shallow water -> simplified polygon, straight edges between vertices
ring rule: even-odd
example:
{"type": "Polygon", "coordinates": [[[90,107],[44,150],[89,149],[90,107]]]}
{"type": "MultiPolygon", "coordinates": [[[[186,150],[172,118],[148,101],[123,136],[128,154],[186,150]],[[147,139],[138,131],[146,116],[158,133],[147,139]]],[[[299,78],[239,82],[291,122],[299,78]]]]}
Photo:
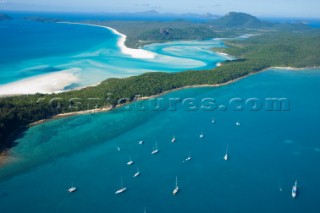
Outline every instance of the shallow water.
{"type": "Polygon", "coordinates": [[[0,94],[15,93],[25,93],[28,85],[36,86],[36,77],[43,75],[47,75],[46,79],[50,79],[52,73],[63,71],[70,74],[70,81],[63,83],[52,91],[49,85],[47,89],[39,87],[38,92],[46,93],[67,90],[96,84],[108,78],[117,77],[126,77],[143,73],[148,72],[160,71],[165,72],[178,72],[190,69],[194,69],[198,70],[216,67],[217,63],[225,60],[225,58],[209,50],[214,47],[222,47],[223,43],[218,40],[213,40],[194,42],[190,41],[186,42],[174,42],[168,43],[147,45],[143,48],[154,52],[157,56],[153,59],[148,59],[134,58],[129,55],[123,54],[117,43],[119,36],[108,29],[95,26],[77,25],[62,23],[40,23],[18,19],[11,22],[7,22],[0,29],[0,48],[4,50],[0,54],[0,94]]]}

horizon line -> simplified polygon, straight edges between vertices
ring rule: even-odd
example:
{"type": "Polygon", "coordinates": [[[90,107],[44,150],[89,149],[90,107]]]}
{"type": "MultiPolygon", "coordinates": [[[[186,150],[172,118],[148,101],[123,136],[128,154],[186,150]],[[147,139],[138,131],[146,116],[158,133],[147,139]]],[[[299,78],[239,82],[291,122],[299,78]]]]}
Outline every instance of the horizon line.
{"type": "MultiPolygon", "coordinates": [[[[252,13],[241,11],[230,11],[226,13],[222,14],[224,15],[208,12],[201,13],[197,12],[185,12],[181,13],[177,12],[160,12],[156,10],[146,10],[134,12],[124,11],[112,12],[114,11],[71,11],[67,10],[63,11],[55,10],[32,10],[14,9],[16,10],[8,9],[8,10],[0,8],[0,13],[6,12],[31,13],[36,13],[67,14],[92,14],[90,15],[99,14],[109,14],[116,15],[131,14],[133,15],[141,13],[153,11],[158,13],[159,16],[173,15],[180,16],[191,15],[204,16],[208,14],[219,17],[222,17],[232,12],[240,13],[244,13],[255,17],[262,18],[272,18],[293,19],[307,19],[320,20],[320,16],[318,17],[308,16],[310,17],[304,16],[289,16],[267,15],[252,15],[252,13]]],[[[154,17],[158,15],[154,15],[148,16],[147,15],[143,17],[154,17]]]]}

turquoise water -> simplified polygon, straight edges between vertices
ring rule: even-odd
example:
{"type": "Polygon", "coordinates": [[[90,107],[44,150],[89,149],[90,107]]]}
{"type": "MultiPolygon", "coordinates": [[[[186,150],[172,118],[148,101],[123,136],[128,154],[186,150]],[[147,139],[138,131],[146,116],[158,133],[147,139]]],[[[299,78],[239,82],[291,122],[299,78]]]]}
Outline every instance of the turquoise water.
{"type": "MultiPolygon", "coordinates": [[[[11,22],[6,22],[0,25],[0,49],[2,49],[0,55],[0,94],[6,94],[6,90],[13,88],[23,87],[23,85],[37,85],[35,78],[40,76],[47,75],[49,80],[51,75],[58,72],[69,73],[72,77],[70,82],[63,84],[58,88],[53,91],[41,90],[39,92],[54,92],[77,88],[97,84],[108,78],[117,77],[126,77],[143,73],[148,72],[160,71],[165,72],[181,72],[189,69],[200,70],[217,67],[217,63],[225,60],[225,58],[210,51],[211,47],[223,47],[223,42],[218,40],[199,41],[197,42],[188,41],[174,42],[167,44],[156,44],[145,46],[144,49],[154,52],[157,56],[153,59],[148,59],[134,58],[129,55],[123,54],[117,43],[119,36],[104,28],[93,26],[64,24],[62,23],[40,23],[18,19],[11,22]],[[12,83],[21,81],[25,81],[17,85],[12,83]]],[[[26,91],[22,89],[17,92],[19,94],[26,91]]]]}
{"type": "Polygon", "coordinates": [[[61,58],[70,57],[70,55],[78,54],[88,50],[95,46],[110,40],[114,40],[115,36],[109,31],[99,28],[93,28],[89,31],[87,26],[78,26],[62,24],[36,22],[17,19],[9,22],[1,22],[0,27],[0,49],[2,50],[0,53],[0,84],[11,82],[38,75],[62,70],[62,68],[56,67],[52,64],[45,61],[51,59],[55,59],[58,60],[57,56],[60,56],[61,58]],[[36,66],[42,66],[39,68],[36,66]]]}
{"type": "Polygon", "coordinates": [[[217,105],[225,105],[230,110],[222,111],[218,107],[215,111],[191,110],[179,101],[176,111],[171,107],[167,110],[155,111],[150,100],[144,102],[145,112],[138,107],[142,102],[131,105],[131,111],[122,108],[109,112],[63,118],[30,128],[16,142],[16,146],[10,151],[15,161],[0,170],[1,177],[0,188],[0,200],[1,212],[99,212],[140,213],[146,207],[148,212],[160,213],[167,212],[244,212],[319,212],[320,173],[317,166],[320,162],[319,108],[320,104],[320,70],[290,71],[271,70],[251,76],[229,85],[217,88],[195,88],[181,90],[162,96],[166,102],[170,98],[195,98],[199,100],[206,98],[215,98],[217,105]],[[287,98],[290,102],[290,111],[268,111],[264,108],[259,111],[233,111],[227,101],[236,97],[245,99],[254,97],[263,100],[267,98],[287,98]],[[291,196],[291,188],[297,178],[300,192],[295,200],[291,196]],[[128,190],[119,196],[114,194],[120,186],[121,176],[128,190]],[[181,191],[175,196],[171,196],[177,175],[181,191]],[[78,187],[78,191],[72,195],[67,192],[72,182],[78,187]],[[154,156],[149,153],[158,140],[159,154],[154,156]],[[228,143],[229,147],[229,161],[222,160],[228,143]],[[126,165],[130,155],[135,164],[131,166],[126,165]],[[141,175],[133,179],[138,164],[141,175]],[[193,159],[188,163],[182,161],[190,154],[193,159]],[[171,138],[174,134],[177,139],[176,143],[171,143],[171,138]],[[206,136],[203,140],[198,139],[201,132],[206,136]],[[138,145],[139,140],[145,140],[145,145],[138,145]],[[236,126],[234,122],[240,122],[242,126],[236,126]],[[122,148],[118,153],[116,146],[122,148]],[[210,123],[214,117],[215,123],[210,123]]]}

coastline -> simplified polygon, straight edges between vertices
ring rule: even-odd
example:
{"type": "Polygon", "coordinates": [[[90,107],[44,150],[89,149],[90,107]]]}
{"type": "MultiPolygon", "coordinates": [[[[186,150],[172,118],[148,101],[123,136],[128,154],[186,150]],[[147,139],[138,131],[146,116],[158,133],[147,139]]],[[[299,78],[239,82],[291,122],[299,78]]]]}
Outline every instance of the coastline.
{"type": "MultiPolygon", "coordinates": [[[[283,70],[300,71],[308,69],[315,69],[320,68],[320,67],[307,67],[303,68],[285,67],[270,67],[253,73],[250,73],[246,75],[221,84],[206,84],[196,85],[186,86],[179,88],[174,89],[163,92],[162,93],[150,96],[145,96],[140,98],[136,100],[135,101],[147,100],[153,98],[159,97],[166,94],[177,91],[190,88],[213,87],[211,88],[225,86],[234,83],[250,76],[253,75],[270,70],[274,69],[277,70],[283,70]]],[[[103,112],[107,112],[121,107],[125,105],[123,104],[119,105],[114,106],[116,107],[105,107],[97,109],[88,110],[80,111],[75,112],[63,113],[56,115],[51,118],[40,120],[32,123],[27,126],[27,128],[28,128],[42,124],[50,121],[72,116],[88,114],[93,114],[103,112]]],[[[0,168],[10,160],[10,156],[9,149],[7,148],[0,152],[0,168]]],[[[132,101],[127,104],[130,104],[134,102],[134,101],[132,101]]]]}
{"type": "MultiPolygon", "coordinates": [[[[170,93],[173,92],[185,89],[193,88],[210,87],[214,88],[215,87],[219,87],[228,85],[234,83],[250,76],[253,75],[270,70],[283,70],[300,71],[308,69],[319,69],[320,67],[307,67],[303,68],[287,67],[271,67],[258,71],[254,73],[250,73],[246,75],[241,77],[224,83],[218,84],[205,84],[186,86],[179,88],[177,88],[163,92],[159,94],[157,94],[150,96],[145,96],[137,99],[126,104],[130,104],[136,101],[146,100],[159,97],[170,93]]],[[[123,104],[119,105],[114,106],[116,107],[107,107],[105,106],[101,108],[88,110],[79,111],[73,112],[63,113],[56,115],[51,118],[45,119],[29,124],[29,128],[30,127],[45,123],[49,121],[72,116],[87,114],[93,114],[103,112],[111,111],[111,110],[119,108],[123,106],[123,104]]]]}
{"type": "MultiPolygon", "coordinates": [[[[134,101],[129,102],[128,104],[134,103],[136,101],[146,100],[159,97],[170,93],[173,92],[185,89],[196,88],[208,87],[211,88],[225,86],[233,83],[255,74],[265,71],[269,70],[270,69],[266,69],[260,71],[256,73],[251,73],[247,75],[224,83],[218,84],[204,84],[196,85],[186,86],[179,88],[177,88],[170,90],[157,94],[149,96],[144,96],[134,101]]],[[[29,127],[31,127],[39,125],[50,121],[55,120],[62,118],[74,116],[78,115],[91,114],[99,113],[104,112],[111,111],[115,109],[119,108],[125,105],[123,104],[119,105],[114,106],[116,107],[106,107],[95,109],[87,110],[72,112],[58,114],[50,118],[37,121],[30,124],[29,123],[29,127]]]]}
{"type": "MultiPolygon", "coordinates": [[[[0,86],[0,97],[12,96],[32,94],[41,93],[45,94],[65,92],[64,88],[72,84],[76,84],[80,80],[76,75],[81,69],[76,67],[72,68],[53,73],[49,73],[31,77],[20,80],[15,82],[11,82],[0,86]]],[[[110,30],[114,34],[118,36],[117,41],[117,45],[123,54],[131,56],[132,58],[147,59],[154,59],[157,54],[143,49],[136,49],[128,48],[125,44],[127,36],[110,27],[99,25],[86,23],[68,22],[55,22],[59,24],[82,25],[87,26],[98,27],[110,30]]],[[[94,86],[93,84],[88,86],[94,86]]]]}
{"type": "MultiPolygon", "coordinates": [[[[105,28],[111,31],[115,34],[119,36],[117,43],[122,53],[129,55],[135,58],[142,58],[151,59],[156,57],[156,54],[153,53],[146,50],[140,49],[132,49],[125,46],[125,43],[127,36],[123,34],[112,28],[104,26],[99,25],[82,23],[62,22],[56,22],[63,24],[74,24],[90,26],[105,28]]],[[[271,67],[256,72],[254,73],[250,73],[246,75],[221,84],[206,84],[186,86],[166,91],[159,94],[144,97],[137,99],[137,101],[142,100],[146,100],[157,97],[176,91],[190,88],[211,87],[218,87],[227,85],[235,82],[252,75],[265,71],[273,69],[282,70],[303,70],[312,68],[314,69],[318,67],[293,68],[295,67],[271,67]]],[[[110,111],[115,108],[119,108],[124,105],[117,105],[114,107],[105,107],[98,109],[81,111],[65,113],[59,114],[47,119],[37,121],[28,125],[28,127],[34,126],[48,122],[52,120],[79,115],[87,114],[91,114],[110,111]]],[[[2,152],[0,152],[0,167],[10,159],[10,151],[6,149],[2,152]]],[[[218,54],[227,58],[232,56],[226,53],[222,52],[215,52],[218,54]]],[[[51,79],[48,75],[46,80],[42,79],[43,82],[48,82],[48,78],[51,79]]],[[[223,66],[223,63],[218,63],[217,66],[223,66]]],[[[127,103],[129,104],[134,102],[134,101],[127,103]]],[[[26,90],[25,86],[23,89],[26,90]]]]}
{"type": "Polygon", "coordinates": [[[62,92],[65,87],[71,84],[79,82],[79,80],[76,74],[79,70],[79,68],[74,68],[52,73],[44,74],[24,79],[14,82],[2,85],[0,85],[0,97],[20,95],[42,93],[46,94],[51,93],[58,93],[62,92]]]}
{"type": "Polygon", "coordinates": [[[120,36],[119,37],[117,44],[123,54],[129,55],[134,58],[147,59],[152,59],[156,57],[156,53],[151,52],[143,49],[136,49],[130,48],[125,45],[126,39],[127,41],[127,37],[126,35],[121,33],[115,29],[113,28],[101,25],[87,23],[71,22],[55,22],[57,23],[64,24],[79,25],[97,27],[104,28],[109,30],[116,35],[120,36]]]}

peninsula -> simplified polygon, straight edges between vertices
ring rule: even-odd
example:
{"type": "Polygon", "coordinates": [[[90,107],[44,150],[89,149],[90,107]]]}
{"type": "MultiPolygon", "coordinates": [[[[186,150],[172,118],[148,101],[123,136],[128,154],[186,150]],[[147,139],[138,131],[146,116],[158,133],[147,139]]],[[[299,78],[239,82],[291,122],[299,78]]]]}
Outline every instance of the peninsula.
{"type": "Polygon", "coordinates": [[[121,79],[115,78],[108,79],[95,86],[57,94],[41,94],[6,97],[0,98],[0,146],[2,150],[9,148],[17,135],[32,123],[40,120],[47,119],[59,114],[90,110],[97,108],[101,109],[118,106],[121,98],[129,98],[129,102],[135,100],[136,95],[149,96],[158,95],[172,90],[190,86],[213,85],[225,84],[250,74],[255,73],[273,67],[290,67],[303,68],[320,66],[320,30],[297,24],[273,24],[265,22],[247,14],[239,13],[229,13],[225,17],[205,23],[179,22],[161,22],[156,24],[138,21],[113,21],[105,22],[89,21],[85,23],[97,24],[112,27],[129,36],[126,45],[134,47],[147,43],[186,39],[206,39],[214,37],[232,37],[247,34],[251,34],[245,39],[229,39],[224,41],[228,48],[212,50],[235,56],[237,60],[226,61],[216,68],[209,70],[195,71],[191,70],[183,72],[171,73],[154,72],[121,79]],[[92,104],[92,97],[107,101],[96,105],[92,104]],[[60,108],[48,103],[54,98],[58,100],[60,108]],[[81,104],[76,101],[68,101],[76,96],[81,104]],[[70,107],[71,104],[78,107],[70,107]],[[111,92],[112,96],[108,97],[111,92]]]}

